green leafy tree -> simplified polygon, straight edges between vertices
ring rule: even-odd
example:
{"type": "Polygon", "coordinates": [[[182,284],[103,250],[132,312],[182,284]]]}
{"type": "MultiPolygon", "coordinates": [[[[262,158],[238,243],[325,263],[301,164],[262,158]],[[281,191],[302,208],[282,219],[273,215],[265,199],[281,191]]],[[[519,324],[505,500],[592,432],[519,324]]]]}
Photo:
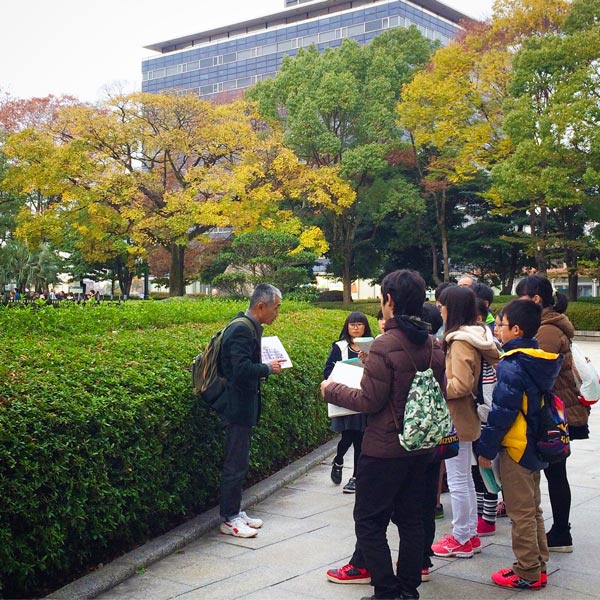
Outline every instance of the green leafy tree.
{"type": "Polygon", "coordinates": [[[251,289],[259,283],[271,283],[286,293],[313,281],[312,268],[317,257],[315,253],[302,249],[298,237],[284,232],[270,231],[248,232],[234,237],[231,247],[222,252],[218,262],[227,262],[229,271],[215,276],[212,280],[213,285],[230,295],[239,296],[246,296],[251,289]]]}
{"type": "Polygon", "coordinates": [[[599,2],[575,1],[561,31],[525,39],[514,60],[510,90],[511,96],[506,102],[503,126],[512,144],[510,155],[492,170],[495,186],[491,196],[503,212],[520,211],[528,214],[531,240],[527,250],[535,256],[539,272],[545,272],[551,259],[558,259],[566,264],[569,280],[569,297],[573,300],[577,298],[578,256],[586,251],[587,243],[582,238],[587,217],[585,207],[588,202],[598,202],[598,186],[593,174],[598,172],[598,158],[600,114],[598,99],[600,40],[600,6],[599,2]]]}
{"type": "MultiPolygon", "coordinates": [[[[355,261],[358,245],[365,244],[374,237],[382,221],[401,218],[407,213],[418,209],[414,188],[400,172],[390,173],[388,156],[397,147],[403,145],[402,132],[395,124],[395,109],[401,85],[411,79],[416,71],[428,62],[433,46],[415,27],[408,29],[395,29],[378,36],[367,46],[360,46],[354,41],[344,40],[340,48],[327,50],[321,54],[313,47],[300,50],[295,58],[286,57],[280,70],[274,79],[261,83],[248,93],[257,100],[262,115],[282,123],[286,134],[285,143],[312,168],[337,167],[342,178],[356,191],[356,201],[349,204],[332,203],[321,205],[320,209],[301,212],[304,218],[315,218],[322,227],[330,247],[329,255],[334,274],[342,278],[344,302],[351,302],[351,282],[365,261],[355,261]]],[[[374,254],[371,262],[378,262],[374,254]]]]}

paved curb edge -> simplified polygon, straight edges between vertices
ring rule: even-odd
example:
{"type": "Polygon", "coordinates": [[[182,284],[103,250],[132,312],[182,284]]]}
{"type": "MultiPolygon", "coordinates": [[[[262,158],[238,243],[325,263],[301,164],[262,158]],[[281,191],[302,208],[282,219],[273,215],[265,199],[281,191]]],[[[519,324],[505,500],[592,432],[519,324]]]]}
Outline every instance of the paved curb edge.
{"type": "MultiPolygon", "coordinates": [[[[220,523],[219,507],[213,508],[166,533],[133,550],[108,564],[63,587],[46,597],[51,600],[85,600],[95,598],[102,593],[111,589],[135,574],[139,570],[145,568],[184,547],[220,523]]],[[[338,440],[333,439],[269,477],[253,486],[244,492],[242,503],[243,509],[258,503],[301,476],[335,452],[338,440]]]]}

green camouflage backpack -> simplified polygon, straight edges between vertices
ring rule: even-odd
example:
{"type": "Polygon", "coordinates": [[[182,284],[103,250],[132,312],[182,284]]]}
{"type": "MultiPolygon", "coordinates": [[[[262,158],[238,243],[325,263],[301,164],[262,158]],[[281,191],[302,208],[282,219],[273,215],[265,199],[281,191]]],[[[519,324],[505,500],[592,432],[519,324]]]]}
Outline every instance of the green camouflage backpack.
{"type": "Polygon", "coordinates": [[[416,371],[409,390],[405,407],[403,429],[398,435],[401,446],[408,451],[412,451],[433,448],[439,444],[442,438],[448,434],[452,427],[452,423],[445,399],[431,367],[433,356],[433,338],[431,338],[431,356],[429,366],[426,370],[419,371],[409,353],[405,350],[406,354],[410,359],[416,371]]]}

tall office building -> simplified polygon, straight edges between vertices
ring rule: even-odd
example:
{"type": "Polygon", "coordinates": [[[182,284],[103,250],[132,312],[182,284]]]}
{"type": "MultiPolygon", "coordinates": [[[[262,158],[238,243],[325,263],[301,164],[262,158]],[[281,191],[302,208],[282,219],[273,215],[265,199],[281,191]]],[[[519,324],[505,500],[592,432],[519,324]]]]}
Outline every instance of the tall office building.
{"type": "Polygon", "coordinates": [[[360,44],[366,44],[379,34],[391,28],[415,26],[427,37],[445,44],[460,30],[460,20],[470,20],[466,16],[436,0],[283,0],[283,10],[275,14],[146,46],[161,55],[144,60],[142,64],[142,91],[157,93],[168,90],[179,90],[207,97],[228,92],[234,94],[276,74],[285,55],[295,55],[299,49],[314,44],[320,50],[339,46],[345,38],[356,40],[360,44]]]}

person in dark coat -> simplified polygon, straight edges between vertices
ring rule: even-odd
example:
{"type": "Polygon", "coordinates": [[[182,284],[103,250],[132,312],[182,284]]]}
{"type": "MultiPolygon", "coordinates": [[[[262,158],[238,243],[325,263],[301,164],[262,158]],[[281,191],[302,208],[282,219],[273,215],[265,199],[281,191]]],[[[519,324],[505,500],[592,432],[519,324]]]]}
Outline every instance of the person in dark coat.
{"type": "Polygon", "coordinates": [[[424,536],[422,510],[425,491],[425,474],[434,450],[405,451],[399,443],[397,426],[402,429],[408,392],[417,369],[426,369],[430,364],[439,385],[443,387],[444,371],[444,354],[439,344],[430,333],[430,325],[421,319],[425,297],[425,282],[416,271],[400,270],[387,275],[382,282],[382,311],[386,319],[385,333],[374,340],[366,359],[360,390],[326,380],[321,383],[322,394],[327,402],[368,414],[358,471],[354,516],[357,541],[363,553],[375,593],[373,598],[418,598],[424,547],[424,536]],[[393,512],[400,536],[397,570],[394,574],[386,532],[393,512]]]}
{"type": "Polygon", "coordinates": [[[261,338],[264,324],[271,325],[277,317],[282,298],[281,292],[273,285],[261,284],[254,289],[248,310],[244,313],[240,312],[223,334],[220,359],[221,372],[227,381],[225,390],[219,400],[217,409],[226,428],[220,499],[221,533],[241,537],[254,537],[263,523],[261,519],[251,518],[241,509],[242,487],[249,464],[249,455],[252,427],[258,423],[261,411],[260,382],[274,373],[280,373],[283,360],[277,359],[264,364],[261,361],[261,338]],[[240,317],[247,318],[245,322],[240,317]]]}

